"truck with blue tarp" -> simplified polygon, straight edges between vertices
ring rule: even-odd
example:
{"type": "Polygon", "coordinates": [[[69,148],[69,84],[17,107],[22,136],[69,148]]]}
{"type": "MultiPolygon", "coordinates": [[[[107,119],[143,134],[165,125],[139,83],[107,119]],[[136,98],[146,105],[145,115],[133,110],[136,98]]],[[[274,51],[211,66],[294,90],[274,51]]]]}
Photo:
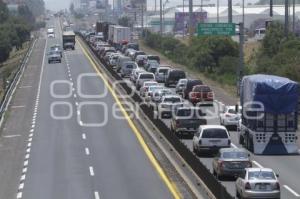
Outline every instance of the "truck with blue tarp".
{"type": "Polygon", "coordinates": [[[299,84],[287,78],[269,75],[263,75],[260,74],[256,75],[245,76],[242,80],[240,90],[240,101],[242,108],[242,120],[239,135],[239,143],[244,145],[244,147],[256,154],[267,154],[271,155],[282,154],[291,154],[298,153],[298,147],[297,142],[298,136],[297,132],[298,120],[298,108],[299,88],[299,84]]]}

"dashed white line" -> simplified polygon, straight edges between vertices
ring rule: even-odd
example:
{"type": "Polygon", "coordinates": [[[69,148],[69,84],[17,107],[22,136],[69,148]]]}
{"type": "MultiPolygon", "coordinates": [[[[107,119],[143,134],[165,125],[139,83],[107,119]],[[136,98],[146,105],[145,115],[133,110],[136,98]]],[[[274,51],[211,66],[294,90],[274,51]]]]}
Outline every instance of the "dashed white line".
{"type": "Polygon", "coordinates": [[[27,143],[29,144],[26,146],[31,147],[31,143],[27,143]]]}
{"type": "Polygon", "coordinates": [[[72,95],[75,97],[73,98],[77,98],[77,95],[76,94],[72,95]]]}
{"type": "Polygon", "coordinates": [[[22,192],[18,192],[17,197],[17,199],[21,199],[22,197],[22,192]]]}
{"type": "Polygon", "coordinates": [[[12,109],[22,108],[26,107],[24,105],[21,105],[17,106],[11,106],[12,109]]]}
{"type": "Polygon", "coordinates": [[[86,140],[84,139],[86,139],[86,134],[84,132],[82,135],[82,139],[86,140]]]}
{"type": "Polygon", "coordinates": [[[254,159],[252,162],[260,168],[263,168],[263,166],[256,161],[254,159]]]}
{"type": "Polygon", "coordinates": [[[25,158],[27,161],[30,157],[30,154],[28,154],[30,153],[26,154],[25,158]]]}
{"type": "Polygon", "coordinates": [[[288,186],[287,185],[283,185],[284,189],[285,188],[295,196],[298,197],[300,197],[300,195],[288,186]]]}
{"type": "Polygon", "coordinates": [[[75,102],[75,105],[78,106],[80,104],[77,102],[75,102]]]}
{"type": "Polygon", "coordinates": [[[23,174],[20,179],[22,181],[24,181],[26,179],[26,175],[24,174],[23,174]]]}
{"type": "Polygon", "coordinates": [[[86,155],[90,155],[90,153],[89,148],[85,148],[85,151],[86,155]]]}
{"type": "Polygon", "coordinates": [[[27,148],[26,151],[28,153],[30,153],[31,149],[32,148],[27,148]]]}
{"type": "Polygon", "coordinates": [[[95,199],[100,199],[99,193],[97,191],[95,192],[94,193],[95,199]]]}
{"type": "Polygon", "coordinates": [[[22,190],[24,187],[24,183],[21,183],[19,186],[19,190],[22,190]]]}
{"type": "Polygon", "coordinates": [[[23,167],[22,173],[27,173],[27,167],[25,167],[24,169],[23,167]]]}
{"type": "Polygon", "coordinates": [[[92,166],[89,167],[90,175],[93,176],[95,175],[94,170],[92,166]]]}
{"type": "Polygon", "coordinates": [[[25,162],[24,160],[24,167],[28,166],[29,162],[27,159],[25,162]]]}

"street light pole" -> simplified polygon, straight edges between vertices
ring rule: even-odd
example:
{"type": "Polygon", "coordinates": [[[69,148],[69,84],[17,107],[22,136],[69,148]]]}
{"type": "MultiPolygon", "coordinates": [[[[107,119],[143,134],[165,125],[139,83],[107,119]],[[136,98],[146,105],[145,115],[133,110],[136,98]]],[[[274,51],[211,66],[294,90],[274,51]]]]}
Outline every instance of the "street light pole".
{"type": "Polygon", "coordinates": [[[296,18],[295,13],[295,2],[296,4],[295,0],[293,0],[293,33],[295,33],[295,16],[296,18]]]}
{"type": "Polygon", "coordinates": [[[232,23],[232,0],[228,0],[228,23],[232,23]]]}
{"type": "Polygon", "coordinates": [[[242,0],[242,21],[244,25],[245,23],[245,0],[242,0]]]}
{"type": "Polygon", "coordinates": [[[192,38],[193,34],[192,19],[194,18],[192,17],[193,11],[193,0],[189,0],[189,34],[190,40],[192,38]]]}
{"type": "Polygon", "coordinates": [[[220,4],[219,0],[217,0],[217,23],[219,23],[219,2],[220,4]]]}
{"type": "Polygon", "coordinates": [[[162,36],[163,32],[162,19],[162,0],[160,0],[160,33],[162,36]]]}
{"type": "Polygon", "coordinates": [[[183,39],[185,35],[185,12],[184,5],[185,7],[184,2],[185,0],[183,0],[183,39]]]}
{"type": "Polygon", "coordinates": [[[273,15],[273,0],[270,0],[270,16],[272,19],[273,15]]]}
{"type": "Polygon", "coordinates": [[[285,0],[285,35],[286,39],[288,37],[289,27],[289,0],[285,0]]]}

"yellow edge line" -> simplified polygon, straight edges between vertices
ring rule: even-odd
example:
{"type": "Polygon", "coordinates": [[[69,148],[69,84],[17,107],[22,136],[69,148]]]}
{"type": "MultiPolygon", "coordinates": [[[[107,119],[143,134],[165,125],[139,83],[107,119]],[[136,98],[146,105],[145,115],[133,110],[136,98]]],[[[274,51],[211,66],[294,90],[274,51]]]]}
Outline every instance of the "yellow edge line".
{"type": "Polygon", "coordinates": [[[145,142],[139,131],[130,118],[128,114],[119,100],[116,94],[105,78],[101,73],[97,67],[93,60],[82,45],[80,41],[78,43],[91,64],[99,76],[103,81],[107,87],[117,103],[125,117],[129,125],[133,131],[137,138],[144,151],[148,157],[150,161],[172,194],[175,199],[180,199],[181,197],[179,192],[177,189],[176,185],[173,184],[167,176],[164,171],[161,167],[156,159],[148,146],[145,142]]]}

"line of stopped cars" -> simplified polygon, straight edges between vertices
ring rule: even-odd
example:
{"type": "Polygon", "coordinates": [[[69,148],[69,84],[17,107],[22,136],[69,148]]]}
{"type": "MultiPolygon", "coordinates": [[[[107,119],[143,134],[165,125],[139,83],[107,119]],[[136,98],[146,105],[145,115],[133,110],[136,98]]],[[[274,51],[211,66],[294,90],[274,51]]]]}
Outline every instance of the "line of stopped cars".
{"type": "Polygon", "coordinates": [[[216,155],[212,161],[213,173],[220,181],[224,177],[234,177],[236,186],[236,196],[239,198],[280,198],[280,188],[278,177],[273,170],[265,168],[253,168],[249,153],[245,149],[231,148],[231,140],[230,135],[226,127],[235,126],[238,128],[241,118],[240,107],[236,106],[228,106],[220,113],[219,117],[221,125],[208,125],[205,118],[206,114],[202,106],[203,105],[213,106],[214,98],[214,93],[209,86],[204,84],[201,80],[188,78],[186,73],[182,70],[166,65],[160,63],[160,57],[155,55],[148,55],[139,49],[139,44],[124,42],[118,50],[116,48],[92,35],[88,36],[82,34],[93,50],[104,63],[114,69],[124,80],[128,84],[135,88],[136,92],[143,98],[145,102],[154,108],[157,118],[170,122],[170,129],[177,137],[193,136],[193,150],[196,155],[203,155],[212,154],[216,155]],[[167,118],[171,120],[164,120],[167,118]]]}

